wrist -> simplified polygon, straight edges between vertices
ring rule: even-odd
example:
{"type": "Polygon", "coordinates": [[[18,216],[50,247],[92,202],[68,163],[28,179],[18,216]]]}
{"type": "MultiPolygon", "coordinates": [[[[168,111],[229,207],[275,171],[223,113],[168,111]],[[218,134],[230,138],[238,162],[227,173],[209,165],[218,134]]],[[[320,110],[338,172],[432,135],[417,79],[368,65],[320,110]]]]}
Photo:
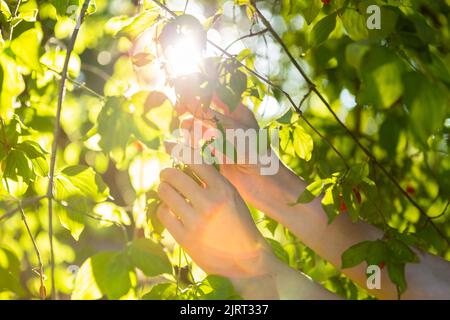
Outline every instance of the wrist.
{"type": "Polygon", "coordinates": [[[266,196],[261,198],[258,204],[254,204],[257,208],[271,217],[277,220],[282,215],[291,209],[291,205],[296,202],[298,196],[302,193],[306,186],[306,184],[293,172],[282,163],[280,161],[280,167],[278,172],[274,175],[265,177],[266,180],[264,184],[267,186],[266,196]]]}
{"type": "Polygon", "coordinates": [[[262,257],[263,261],[263,266],[258,274],[251,276],[234,277],[230,279],[237,292],[246,300],[272,300],[279,299],[277,280],[277,274],[280,268],[278,259],[274,255],[272,252],[265,252],[262,257]]]}

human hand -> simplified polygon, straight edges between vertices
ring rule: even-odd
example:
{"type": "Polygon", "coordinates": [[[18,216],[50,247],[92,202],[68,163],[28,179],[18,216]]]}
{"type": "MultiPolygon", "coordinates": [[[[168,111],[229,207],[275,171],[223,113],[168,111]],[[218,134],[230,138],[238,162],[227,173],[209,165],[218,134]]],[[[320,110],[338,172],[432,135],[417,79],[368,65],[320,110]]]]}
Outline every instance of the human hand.
{"type": "MultiPolygon", "coordinates": [[[[159,209],[157,214],[162,223],[199,266],[208,273],[220,275],[234,279],[245,279],[263,276],[270,271],[270,263],[274,258],[270,248],[256,228],[246,205],[234,187],[211,165],[201,164],[188,164],[189,169],[201,180],[201,184],[197,183],[193,178],[181,170],[174,168],[164,169],[161,173],[161,182],[158,192],[163,204],[159,209]]],[[[200,151],[189,148],[193,153],[200,151]]],[[[168,145],[170,150],[174,145],[168,145]]]]}
{"type": "MultiPolygon", "coordinates": [[[[258,163],[254,164],[245,163],[221,164],[220,171],[236,188],[244,199],[260,210],[271,216],[274,220],[278,218],[279,210],[274,210],[272,206],[274,202],[281,203],[286,205],[293,202],[305,186],[303,182],[285,166],[281,162],[273,150],[268,150],[267,155],[271,157],[270,162],[276,163],[277,171],[272,175],[261,175],[261,169],[262,165],[258,158],[258,163]]],[[[190,114],[191,118],[182,122],[182,128],[191,130],[191,138],[193,136],[192,132],[195,122],[199,123],[204,128],[203,133],[208,128],[216,128],[219,122],[225,130],[230,129],[234,130],[241,129],[245,130],[252,129],[258,130],[259,126],[252,112],[242,104],[239,104],[237,108],[231,112],[227,106],[218,98],[215,96],[212,101],[212,105],[216,108],[206,107],[201,108],[196,101],[178,106],[177,111],[180,114],[190,114]]],[[[191,144],[198,146],[198,141],[191,139],[191,144]]],[[[249,159],[248,154],[244,154],[240,158],[249,159]]],[[[228,141],[235,146],[237,141],[228,141]]],[[[250,148],[243,150],[248,153],[250,148]]],[[[209,140],[209,136],[202,140],[209,140]]]]}

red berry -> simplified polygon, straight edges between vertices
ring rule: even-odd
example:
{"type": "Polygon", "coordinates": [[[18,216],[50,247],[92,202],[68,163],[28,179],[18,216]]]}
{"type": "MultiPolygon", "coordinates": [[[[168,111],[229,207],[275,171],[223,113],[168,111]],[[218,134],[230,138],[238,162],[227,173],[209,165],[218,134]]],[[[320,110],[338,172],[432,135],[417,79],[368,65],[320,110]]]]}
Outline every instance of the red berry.
{"type": "Polygon", "coordinates": [[[416,192],[415,188],[413,187],[414,186],[408,185],[406,189],[406,192],[411,195],[414,195],[416,192]]]}
{"type": "Polygon", "coordinates": [[[328,5],[331,1],[332,0],[321,0],[324,5],[328,5]]]}
{"type": "Polygon", "coordinates": [[[342,195],[339,196],[340,200],[340,204],[339,211],[342,212],[346,212],[348,210],[345,202],[343,199],[342,195]]]}
{"type": "Polygon", "coordinates": [[[361,194],[360,193],[358,189],[354,188],[353,189],[353,193],[355,194],[356,200],[358,204],[361,204],[362,200],[361,194]]]}
{"type": "Polygon", "coordinates": [[[143,151],[143,147],[142,143],[137,140],[135,142],[134,140],[134,144],[133,142],[135,148],[136,148],[138,152],[142,152],[143,151]]]}
{"type": "Polygon", "coordinates": [[[383,269],[385,265],[385,262],[383,261],[379,263],[380,270],[381,269],[383,269]]]}

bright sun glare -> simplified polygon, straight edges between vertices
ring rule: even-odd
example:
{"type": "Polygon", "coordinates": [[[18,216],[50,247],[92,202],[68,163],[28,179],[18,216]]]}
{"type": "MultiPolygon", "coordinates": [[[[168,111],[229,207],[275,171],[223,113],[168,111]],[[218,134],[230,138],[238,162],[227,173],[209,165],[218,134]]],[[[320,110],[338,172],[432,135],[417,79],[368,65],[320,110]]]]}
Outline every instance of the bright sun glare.
{"type": "Polygon", "coordinates": [[[192,35],[188,34],[184,34],[183,37],[179,37],[174,43],[168,46],[165,53],[170,70],[173,76],[177,77],[186,75],[198,72],[200,63],[202,58],[202,51],[198,44],[198,40],[192,35]]]}

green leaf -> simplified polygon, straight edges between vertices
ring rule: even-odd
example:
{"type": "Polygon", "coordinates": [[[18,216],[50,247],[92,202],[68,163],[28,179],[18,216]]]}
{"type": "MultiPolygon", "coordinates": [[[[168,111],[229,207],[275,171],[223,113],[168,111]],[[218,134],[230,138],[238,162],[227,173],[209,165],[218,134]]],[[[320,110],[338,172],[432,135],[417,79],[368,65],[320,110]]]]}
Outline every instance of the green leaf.
{"type": "Polygon", "coordinates": [[[359,70],[361,66],[362,61],[367,52],[370,50],[370,46],[368,44],[359,42],[353,42],[346,46],[345,53],[347,63],[352,66],[356,69],[359,70]]]}
{"type": "Polygon", "coordinates": [[[265,238],[265,239],[271,246],[272,250],[277,258],[286,263],[287,264],[289,264],[289,255],[279,242],[273,239],[269,238],[265,238]]]}
{"type": "Polygon", "coordinates": [[[369,31],[366,25],[366,17],[358,12],[355,8],[348,8],[343,10],[343,14],[340,17],[345,29],[349,36],[352,40],[357,41],[365,39],[369,36],[369,31]]]}
{"type": "Polygon", "coordinates": [[[322,193],[324,184],[322,180],[317,180],[308,185],[306,188],[299,197],[296,202],[297,203],[309,203],[322,193]]]}
{"type": "Polygon", "coordinates": [[[127,258],[127,255],[122,252],[101,252],[89,258],[84,262],[77,275],[74,290],[72,294],[72,299],[98,299],[105,295],[110,299],[117,299],[124,295],[130,290],[131,286],[130,272],[132,271],[127,258]]]}
{"type": "Polygon", "coordinates": [[[404,66],[402,62],[396,55],[386,48],[376,47],[371,49],[364,58],[361,67],[362,86],[360,95],[358,95],[358,102],[362,104],[373,105],[377,107],[386,108],[391,107],[402,96],[403,92],[402,74],[404,70],[404,66]]]}
{"type": "Polygon", "coordinates": [[[374,240],[376,241],[372,241],[367,251],[366,262],[367,260],[368,265],[378,265],[383,262],[385,262],[389,260],[389,253],[388,248],[385,242],[381,240],[374,240]]]}
{"type": "Polygon", "coordinates": [[[365,261],[368,253],[368,251],[372,243],[371,241],[364,241],[359,243],[352,246],[343,253],[341,257],[342,262],[341,267],[342,269],[349,268],[353,267],[365,261]]]}
{"type": "Polygon", "coordinates": [[[91,168],[86,166],[79,165],[67,167],[61,171],[61,175],[65,177],[72,183],[74,187],[78,188],[81,194],[97,202],[103,201],[107,199],[109,195],[109,189],[103,181],[101,177],[91,168]]]}
{"type": "Polygon", "coordinates": [[[24,290],[21,284],[20,278],[15,276],[11,273],[9,269],[0,267],[0,292],[7,291],[11,291],[17,294],[24,294],[24,290]]]}
{"type": "Polygon", "coordinates": [[[131,286],[130,272],[132,271],[127,255],[122,252],[103,252],[92,257],[92,268],[95,280],[101,292],[107,295],[108,299],[117,299],[126,294],[130,290],[131,286]]]}
{"type": "Polygon", "coordinates": [[[397,288],[399,295],[403,293],[406,290],[407,286],[405,275],[405,264],[401,263],[389,263],[387,266],[389,278],[397,287],[397,288]]]}
{"type": "Polygon", "coordinates": [[[322,4],[320,0],[303,0],[305,1],[301,1],[298,3],[300,7],[300,13],[306,21],[308,25],[312,23],[317,16],[319,14],[322,7],[322,4]]]}
{"type": "Polygon", "coordinates": [[[342,189],[342,196],[345,203],[347,207],[348,211],[347,211],[353,222],[354,222],[358,221],[359,217],[360,204],[359,203],[352,186],[349,185],[345,185],[342,189]]]}
{"type": "Polygon", "coordinates": [[[0,12],[2,13],[6,20],[8,20],[11,16],[11,12],[9,8],[7,3],[4,0],[0,0],[0,12]]]}
{"type": "Polygon", "coordinates": [[[391,116],[389,114],[381,125],[379,131],[379,144],[382,148],[386,150],[389,158],[394,158],[396,153],[398,143],[402,129],[401,124],[401,120],[397,117],[391,116]]]}
{"type": "MultiPolygon", "coordinates": [[[[388,6],[381,6],[381,10],[380,14],[381,18],[381,29],[373,29],[369,30],[369,37],[375,39],[381,39],[389,37],[392,33],[396,31],[396,27],[399,15],[402,12],[396,8],[388,6]]],[[[371,0],[367,0],[366,3],[373,4],[371,0]]],[[[369,17],[366,13],[366,20],[369,17]]],[[[428,38],[427,41],[431,41],[428,38]]],[[[366,12],[366,9],[363,10],[366,12]]]]}
{"type": "Polygon", "coordinates": [[[9,178],[17,182],[17,175],[23,178],[25,182],[31,180],[34,176],[31,164],[27,158],[24,152],[17,150],[13,150],[9,152],[9,153],[6,159],[6,163],[4,172],[3,176],[6,178],[9,178]]]}
{"type": "Polygon", "coordinates": [[[329,36],[334,30],[336,26],[336,18],[337,14],[333,12],[333,14],[327,16],[320,20],[313,28],[311,32],[309,42],[312,47],[318,46],[326,40],[327,40],[329,36]]]}
{"type": "Polygon", "coordinates": [[[82,265],[78,271],[75,281],[73,292],[72,291],[71,299],[76,300],[89,300],[100,299],[103,295],[98,286],[95,279],[93,271],[92,262],[92,258],[88,258],[82,265]]]}
{"type": "Polygon", "coordinates": [[[122,107],[126,102],[125,98],[114,97],[110,97],[101,111],[97,119],[98,125],[98,132],[101,137],[99,144],[104,151],[109,152],[118,150],[123,153],[126,146],[133,131],[132,125],[133,121],[131,115],[125,112],[122,107]]]}
{"type": "Polygon", "coordinates": [[[46,159],[41,157],[39,157],[31,160],[34,172],[39,176],[42,177],[47,177],[49,172],[49,167],[48,163],[46,159]]]}
{"type": "Polygon", "coordinates": [[[16,62],[10,57],[5,54],[0,53],[0,114],[3,118],[7,118],[8,111],[12,108],[13,104],[17,97],[25,88],[25,84],[21,74],[18,69],[16,62]]]}
{"type": "Polygon", "coordinates": [[[78,242],[79,238],[85,227],[85,220],[84,213],[88,214],[88,210],[86,208],[80,209],[80,205],[81,207],[84,199],[77,197],[72,197],[68,203],[68,206],[64,206],[57,203],[55,205],[57,214],[61,224],[65,229],[69,230],[73,238],[78,242]],[[72,208],[75,206],[76,204],[76,208],[72,208]]]}
{"type": "Polygon", "coordinates": [[[387,242],[388,247],[390,252],[390,259],[395,262],[407,263],[410,262],[419,262],[419,259],[417,255],[402,241],[395,239],[389,239],[387,242]]]}
{"type": "Polygon", "coordinates": [[[43,36],[42,31],[36,28],[34,28],[26,31],[21,34],[15,39],[11,43],[11,48],[17,57],[20,62],[31,69],[40,71],[42,69],[39,60],[39,55],[40,45],[43,36]]]}
{"type": "Polygon", "coordinates": [[[21,267],[20,262],[16,255],[11,251],[5,248],[0,248],[0,292],[5,291],[11,291],[15,293],[19,296],[25,294],[24,290],[21,283],[20,274],[20,269],[21,267]]]}
{"type": "Polygon", "coordinates": [[[142,300],[178,300],[179,298],[177,292],[177,288],[176,284],[172,283],[161,283],[163,284],[158,284],[152,287],[151,291],[142,296],[142,300]]]}
{"type": "Polygon", "coordinates": [[[122,208],[111,202],[104,202],[96,205],[93,211],[99,218],[107,220],[108,221],[100,221],[100,226],[111,226],[113,221],[114,222],[124,225],[130,225],[131,223],[130,219],[126,211],[122,208]]]}
{"type": "Polygon", "coordinates": [[[29,159],[33,159],[40,158],[38,157],[44,158],[47,153],[37,142],[31,141],[23,141],[23,142],[16,145],[13,147],[17,150],[23,151],[27,156],[29,159]]]}
{"type": "Polygon", "coordinates": [[[30,9],[32,10],[20,11],[20,13],[19,11],[18,18],[28,22],[34,22],[37,20],[38,12],[39,12],[38,9],[30,9]]]}
{"type": "Polygon", "coordinates": [[[217,89],[217,93],[220,100],[226,104],[230,110],[231,111],[235,110],[240,102],[241,98],[235,95],[232,90],[225,85],[219,85],[217,89]]]}
{"type": "Polygon", "coordinates": [[[145,11],[131,19],[128,24],[119,31],[117,35],[119,37],[123,36],[127,36],[131,40],[135,39],[146,30],[148,30],[157,20],[159,16],[159,11],[145,11]]]}
{"type": "Polygon", "coordinates": [[[200,297],[201,300],[228,300],[237,296],[234,288],[231,282],[226,278],[220,276],[214,275],[210,275],[201,283],[200,290],[206,294],[200,297]]]}
{"type": "Polygon", "coordinates": [[[405,75],[404,80],[406,89],[405,98],[405,102],[410,111],[411,124],[414,133],[418,136],[421,141],[425,143],[429,136],[435,133],[443,127],[445,118],[448,111],[448,94],[438,85],[433,83],[422,75],[417,73],[409,73],[405,75]]]}
{"type": "Polygon", "coordinates": [[[236,96],[241,97],[242,93],[247,89],[247,78],[246,74],[239,70],[235,70],[231,75],[230,82],[230,86],[236,96]]]}
{"type": "Polygon", "coordinates": [[[339,203],[335,203],[335,198],[333,195],[333,191],[335,188],[333,185],[326,190],[321,202],[322,207],[327,215],[328,219],[328,223],[331,223],[338,214],[340,213],[338,209],[339,203]]]}
{"type": "Polygon", "coordinates": [[[293,138],[293,143],[295,152],[297,156],[306,161],[308,161],[311,159],[313,147],[313,140],[311,136],[300,126],[298,126],[294,129],[293,138]]]}
{"type": "Polygon", "coordinates": [[[80,0],[52,0],[51,2],[56,9],[59,16],[65,16],[69,14],[73,14],[73,8],[79,7],[80,5],[80,0]]]}
{"type": "Polygon", "coordinates": [[[143,271],[146,276],[151,277],[159,275],[165,273],[171,273],[172,269],[171,265],[168,259],[161,246],[148,239],[139,239],[134,241],[129,245],[128,249],[128,253],[130,257],[132,265],[138,268],[143,271]]]}

